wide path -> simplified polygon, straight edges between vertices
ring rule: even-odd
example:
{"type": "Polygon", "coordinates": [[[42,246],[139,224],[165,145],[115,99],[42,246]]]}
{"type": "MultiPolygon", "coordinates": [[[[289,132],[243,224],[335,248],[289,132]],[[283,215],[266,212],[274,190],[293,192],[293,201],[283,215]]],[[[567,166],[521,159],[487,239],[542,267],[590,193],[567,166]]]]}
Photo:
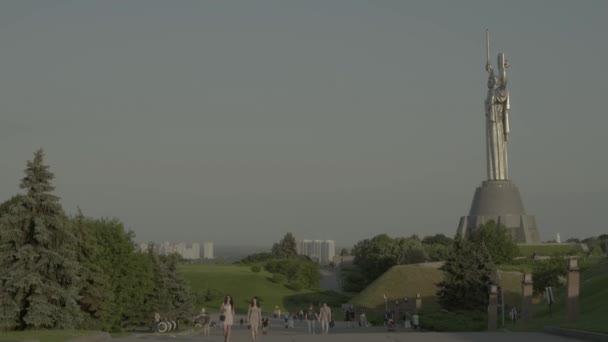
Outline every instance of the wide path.
{"type": "Polygon", "coordinates": [[[320,269],[320,274],[319,287],[322,289],[329,290],[337,292],[342,292],[338,280],[337,269],[332,267],[325,267],[320,269]]]}
{"type": "MultiPolygon", "coordinates": [[[[319,335],[320,325],[316,325],[317,335],[308,335],[305,322],[296,321],[295,328],[291,329],[285,329],[283,321],[273,318],[268,335],[259,335],[258,342],[303,342],[307,341],[362,342],[373,342],[377,341],[396,342],[442,342],[446,341],[467,342],[528,342],[546,342],[553,341],[558,342],[575,341],[579,340],[541,333],[507,332],[453,333],[416,332],[403,329],[393,332],[388,332],[382,327],[361,328],[357,327],[347,327],[345,322],[336,322],[336,327],[332,328],[329,335],[319,335]]],[[[112,342],[145,342],[149,341],[220,342],[224,340],[221,329],[213,328],[210,337],[203,337],[200,331],[187,331],[175,334],[145,334],[125,338],[113,339],[112,342]]],[[[237,325],[233,327],[231,342],[246,342],[251,340],[248,330],[243,326],[237,325]]]]}
{"type": "MultiPolygon", "coordinates": [[[[377,341],[398,342],[446,342],[450,341],[463,342],[516,342],[556,342],[579,341],[554,335],[538,333],[510,333],[506,332],[486,333],[450,333],[404,332],[390,333],[386,332],[380,333],[346,333],[323,335],[311,335],[281,331],[274,331],[259,337],[258,342],[303,342],[308,341],[361,342],[373,342],[377,341]]],[[[223,336],[217,331],[207,338],[199,334],[189,335],[180,335],[148,336],[113,339],[113,342],[177,341],[219,342],[223,341],[223,336]]],[[[234,342],[248,342],[250,338],[246,330],[235,330],[230,341],[234,342]]]]}

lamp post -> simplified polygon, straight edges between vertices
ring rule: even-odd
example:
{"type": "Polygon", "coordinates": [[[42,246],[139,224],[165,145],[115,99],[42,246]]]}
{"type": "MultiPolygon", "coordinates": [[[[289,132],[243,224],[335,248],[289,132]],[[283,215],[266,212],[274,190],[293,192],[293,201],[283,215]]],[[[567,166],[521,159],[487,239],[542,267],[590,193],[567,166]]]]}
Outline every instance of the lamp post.
{"type": "Polygon", "coordinates": [[[385,315],[388,311],[388,307],[387,298],[386,294],[382,295],[384,296],[385,304],[385,315]]]}
{"type": "Polygon", "coordinates": [[[490,287],[489,291],[488,312],[488,330],[497,330],[497,318],[498,286],[493,284],[490,287]]]}

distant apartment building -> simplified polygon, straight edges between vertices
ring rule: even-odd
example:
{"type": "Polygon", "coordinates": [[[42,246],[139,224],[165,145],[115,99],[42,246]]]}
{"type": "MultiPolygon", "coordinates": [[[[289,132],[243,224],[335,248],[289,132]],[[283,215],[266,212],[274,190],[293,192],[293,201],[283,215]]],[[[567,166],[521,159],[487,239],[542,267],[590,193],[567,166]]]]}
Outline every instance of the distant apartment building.
{"type": "Polygon", "coordinates": [[[213,249],[214,247],[213,242],[204,242],[203,247],[203,259],[214,259],[214,253],[213,249]]]}
{"type": "MultiPolygon", "coordinates": [[[[165,241],[165,242],[155,245],[155,252],[160,255],[167,255],[175,253],[179,254],[183,258],[189,260],[195,260],[200,259],[200,244],[195,242],[195,243],[190,244],[190,246],[183,242],[173,242],[165,241]]],[[[149,244],[147,243],[141,243],[137,245],[139,252],[144,252],[148,250],[149,244]]]]}
{"type": "Polygon", "coordinates": [[[321,265],[327,265],[332,262],[335,255],[335,240],[302,240],[297,242],[296,247],[297,252],[301,255],[305,255],[316,261],[321,265]]]}

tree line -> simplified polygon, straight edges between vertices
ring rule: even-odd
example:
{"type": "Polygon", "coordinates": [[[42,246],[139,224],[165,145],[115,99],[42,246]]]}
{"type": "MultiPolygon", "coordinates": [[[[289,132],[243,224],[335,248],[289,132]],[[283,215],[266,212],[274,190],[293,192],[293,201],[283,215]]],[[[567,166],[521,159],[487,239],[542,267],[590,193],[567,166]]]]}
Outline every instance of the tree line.
{"type": "Polygon", "coordinates": [[[133,240],[134,236],[118,219],[96,218],[86,217],[79,208],[76,216],[68,216],[64,211],[58,197],[53,194],[53,174],[44,162],[44,152],[38,149],[31,161],[27,162],[25,176],[19,184],[24,193],[16,195],[0,205],[0,330],[17,330],[45,328],[77,328],[116,331],[128,326],[150,323],[154,312],[178,314],[192,311],[193,298],[177,271],[178,255],[159,256],[154,253],[152,247],[145,253],[137,252],[133,240]]]}
{"type": "Polygon", "coordinates": [[[253,272],[260,271],[261,265],[267,271],[273,274],[272,281],[278,283],[283,284],[294,291],[298,291],[304,288],[309,289],[314,289],[318,288],[320,276],[320,268],[318,264],[306,256],[298,255],[296,247],[296,240],[292,233],[287,233],[280,241],[273,244],[270,252],[263,252],[250,255],[242,259],[240,263],[251,265],[253,272]]]}
{"type": "MultiPolygon", "coordinates": [[[[356,292],[364,288],[393,266],[405,264],[439,261],[445,261],[453,250],[454,239],[448,237],[443,234],[438,234],[427,236],[421,239],[416,234],[409,237],[391,237],[385,234],[379,234],[372,238],[359,241],[353,248],[354,263],[362,272],[345,272],[347,290],[356,292]]],[[[517,245],[511,239],[507,229],[501,225],[497,225],[493,220],[477,228],[469,239],[473,245],[485,244],[493,263],[500,264],[511,262],[518,252],[517,245]]]]}

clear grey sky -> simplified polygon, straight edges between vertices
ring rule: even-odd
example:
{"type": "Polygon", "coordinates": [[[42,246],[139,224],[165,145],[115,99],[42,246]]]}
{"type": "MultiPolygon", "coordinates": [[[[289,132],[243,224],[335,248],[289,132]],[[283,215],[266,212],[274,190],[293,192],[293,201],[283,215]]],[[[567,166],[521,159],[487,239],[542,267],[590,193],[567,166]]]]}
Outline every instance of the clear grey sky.
{"type": "Polygon", "coordinates": [[[500,50],[508,56],[511,99],[510,178],[519,186],[527,211],[536,216],[542,239],[590,236],[608,232],[605,215],[608,210],[607,93],[608,1],[174,1],[0,1],[0,201],[16,193],[26,163],[38,147],[44,147],[65,210],[73,214],[79,205],[87,215],[117,217],[137,233],[137,240],[179,240],[239,244],[270,244],[291,231],[299,238],[335,239],[341,247],[383,232],[395,236],[455,233],[460,216],[467,214],[475,188],[485,178],[483,101],[486,93],[485,28],[491,31],[493,62],[500,50]]]}

